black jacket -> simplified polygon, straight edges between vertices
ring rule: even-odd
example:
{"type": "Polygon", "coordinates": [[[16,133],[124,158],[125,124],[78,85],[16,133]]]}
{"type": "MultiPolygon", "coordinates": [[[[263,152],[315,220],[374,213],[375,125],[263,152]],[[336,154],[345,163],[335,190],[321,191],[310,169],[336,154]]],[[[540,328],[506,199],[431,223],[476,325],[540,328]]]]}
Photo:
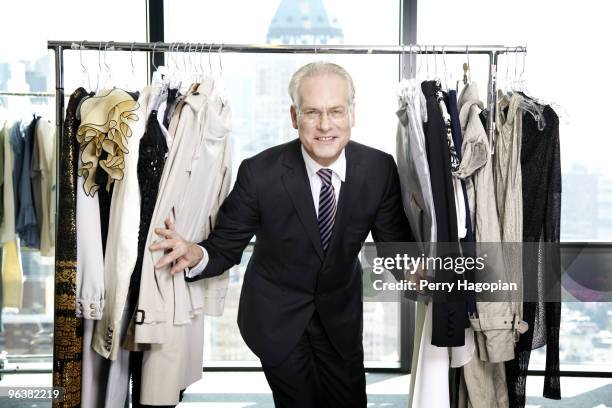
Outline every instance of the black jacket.
{"type": "Polygon", "coordinates": [[[218,275],[240,262],[243,250],[255,233],[256,239],[253,253],[245,273],[238,313],[238,325],[245,342],[256,355],[268,365],[279,365],[295,346],[316,308],[332,344],[345,359],[362,351],[362,277],[357,255],[370,230],[376,242],[405,242],[413,239],[402,205],[397,167],[391,155],[351,141],[345,148],[347,166],[345,183],[341,186],[332,238],[326,253],[322,250],[315,210],[299,139],[271,148],[241,163],[234,187],[222,206],[214,229],[208,239],[200,243],[209,253],[209,262],[202,273],[188,281],[218,275]]]}

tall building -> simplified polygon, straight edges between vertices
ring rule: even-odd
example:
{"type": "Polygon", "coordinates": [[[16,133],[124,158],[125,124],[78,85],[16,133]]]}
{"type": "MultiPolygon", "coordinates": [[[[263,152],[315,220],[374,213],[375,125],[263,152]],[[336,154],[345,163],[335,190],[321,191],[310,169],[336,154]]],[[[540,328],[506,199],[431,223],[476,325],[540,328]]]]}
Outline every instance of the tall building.
{"type": "Polygon", "coordinates": [[[267,43],[278,44],[338,44],[342,43],[343,39],[342,29],[339,27],[337,18],[329,18],[327,11],[322,0],[282,0],[269,27],[266,39],[267,43]]]}
{"type": "Polygon", "coordinates": [[[591,241],[603,241],[610,242],[612,238],[612,179],[609,174],[596,170],[589,170],[586,166],[575,164],[570,170],[562,174],[562,201],[561,240],[586,242],[591,241]]]}
{"type": "MultiPolygon", "coordinates": [[[[255,60],[255,102],[254,110],[255,130],[250,139],[241,143],[242,157],[248,157],[266,148],[295,138],[298,134],[291,126],[289,111],[291,103],[287,88],[290,78],[294,71],[302,65],[312,60],[312,56],[273,54],[259,54],[255,60]]],[[[291,45],[310,44],[343,44],[343,34],[336,18],[330,17],[322,0],[282,0],[270,24],[266,37],[266,43],[291,45]]]]}
{"type": "Polygon", "coordinates": [[[598,195],[599,177],[588,171],[584,166],[574,165],[570,171],[562,175],[562,202],[561,209],[562,213],[561,230],[561,241],[589,241],[595,239],[598,234],[598,195]]]}

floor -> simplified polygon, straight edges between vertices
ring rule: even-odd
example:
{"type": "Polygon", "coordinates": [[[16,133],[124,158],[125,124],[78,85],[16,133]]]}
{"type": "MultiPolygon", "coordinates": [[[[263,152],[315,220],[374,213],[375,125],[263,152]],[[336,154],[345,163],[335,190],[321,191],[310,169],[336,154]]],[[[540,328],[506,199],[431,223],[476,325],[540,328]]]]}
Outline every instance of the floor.
{"type": "MultiPolygon", "coordinates": [[[[189,387],[179,408],[273,408],[273,404],[269,388],[262,372],[205,372],[202,380],[189,387]]],[[[563,399],[559,401],[548,400],[541,397],[543,377],[532,376],[528,378],[527,389],[528,401],[527,408],[612,408],[612,379],[600,378],[575,378],[563,377],[561,381],[563,399]]],[[[370,373],[366,375],[368,400],[368,408],[388,408],[407,407],[407,391],[409,387],[410,375],[370,373]]],[[[48,386],[50,375],[26,375],[14,376],[5,376],[0,383],[0,408],[34,408],[51,407],[50,402],[17,400],[6,397],[8,388],[25,385],[34,386],[48,386]]]]}
{"type": "MultiPolygon", "coordinates": [[[[199,407],[206,408],[263,408],[274,407],[271,395],[263,373],[257,372],[239,373],[217,372],[205,372],[202,380],[188,388],[184,401],[178,406],[185,408],[199,407]]],[[[561,379],[563,397],[562,401],[553,401],[542,398],[543,377],[530,377],[527,384],[528,408],[599,408],[612,407],[612,379],[588,378],[571,378],[565,377],[561,379]]],[[[366,375],[368,400],[368,407],[376,408],[381,407],[389,408],[406,407],[408,402],[407,392],[410,379],[410,375],[382,374],[375,373],[366,375]]]]}

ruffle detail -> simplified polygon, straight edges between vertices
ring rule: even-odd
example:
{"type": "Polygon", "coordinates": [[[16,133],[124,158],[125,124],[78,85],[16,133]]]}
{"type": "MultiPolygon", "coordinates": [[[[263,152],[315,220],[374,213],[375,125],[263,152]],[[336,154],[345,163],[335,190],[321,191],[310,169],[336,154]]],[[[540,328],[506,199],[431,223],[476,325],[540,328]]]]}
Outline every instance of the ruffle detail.
{"type": "Polygon", "coordinates": [[[131,127],[139,118],[135,111],[139,108],[139,104],[126,92],[120,89],[114,89],[105,96],[95,97],[86,100],[81,107],[81,124],[77,132],[77,138],[82,154],[78,174],[84,178],[84,190],[86,195],[93,197],[100,187],[96,182],[96,172],[100,166],[109,176],[105,188],[109,192],[112,182],[123,179],[125,164],[124,155],[129,154],[127,138],[131,137],[133,133],[131,127]],[[103,152],[107,153],[105,158],[101,160],[103,152]]]}

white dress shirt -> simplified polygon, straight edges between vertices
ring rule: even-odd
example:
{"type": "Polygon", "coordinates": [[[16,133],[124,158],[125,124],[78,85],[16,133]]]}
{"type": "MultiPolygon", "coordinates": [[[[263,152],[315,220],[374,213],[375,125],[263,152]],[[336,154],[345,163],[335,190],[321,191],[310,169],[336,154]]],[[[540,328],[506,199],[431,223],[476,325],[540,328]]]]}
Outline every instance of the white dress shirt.
{"type": "MultiPolygon", "coordinates": [[[[317,173],[320,169],[325,168],[332,170],[332,185],[334,189],[335,201],[337,207],[339,195],[342,184],[345,180],[346,172],[346,164],[345,149],[342,150],[338,158],[330,165],[326,167],[318,163],[310,156],[302,145],[301,150],[310,184],[315,211],[318,219],[319,203],[319,199],[322,182],[317,173]]],[[[201,273],[208,263],[208,255],[206,249],[198,245],[203,254],[202,260],[194,267],[190,269],[186,267],[185,272],[187,277],[191,278],[201,273]]]]}

